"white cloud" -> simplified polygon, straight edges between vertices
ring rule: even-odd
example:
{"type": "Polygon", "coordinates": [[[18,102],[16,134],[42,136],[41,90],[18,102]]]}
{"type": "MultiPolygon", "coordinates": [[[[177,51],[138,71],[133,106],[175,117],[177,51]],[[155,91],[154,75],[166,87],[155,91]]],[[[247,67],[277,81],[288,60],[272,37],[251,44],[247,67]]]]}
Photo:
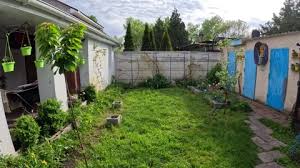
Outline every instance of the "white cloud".
{"type": "Polygon", "coordinates": [[[197,24],[201,23],[206,18],[218,15],[227,20],[236,19],[240,19],[249,23],[251,27],[255,27],[264,22],[272,18],[273,13],[278,13],[283,4],[284,0],[60,0],[70,5],[75,7],[89,15],[95,15],[104,27],[106,32],[111,35],[122,35],[124,32],[123,25],[127,17],[134,17],[149,22],[154,22],[157,17],[166,17],[170,15],[175,6],[179,11],[185,23],[190,22],[197,24]]]}

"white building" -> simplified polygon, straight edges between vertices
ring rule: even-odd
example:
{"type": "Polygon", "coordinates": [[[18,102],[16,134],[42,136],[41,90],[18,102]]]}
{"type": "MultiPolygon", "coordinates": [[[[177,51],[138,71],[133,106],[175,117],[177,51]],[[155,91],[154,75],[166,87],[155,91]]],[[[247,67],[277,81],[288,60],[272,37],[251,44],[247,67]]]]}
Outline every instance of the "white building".
{"type": "Polygon", "coordinates": [[[5,33],[12,31],[10,41],[14,58],[16,63],[14,72],[6,73],[0,67],[0,78],[5,76],[0,83],[4,81],[6,84],[2,91],[2,98],[0,104],[0,154],[13,154],[15,151],[10,135],[7,122],[7,115],[9,115],[10,108],[7,105],[5,93],[12,90],[16,90],[19,86],[37,81],[38,85],[39,99],[42,102],[49,98],[55,98],[62,102],[64,108],[67,108],[67,96],[65,79],[65,75],[54,75],[50,68],[36,69],[34,63],[35,58],[39,55],[34,39],[35,27],[39,24],[45,22],[51,22],[63,27],[71,23],[82,23],[86,25],[87,29],[85,39],[83,40],[84,46],[82,53],[86,63],[75,73],[67,75],[69,86],[74,93],[78,90],[91,84],[95,85],[98,89],[102,89],[109,85],[112,79],[114,72],[114,55],[113,48],[119,44],[103,32],[103,27],[78,10],[57,0],[0,0],[0,59],[3,58],[5,47],[5,33]],[[21,56],[19,48],[20,38],[21,34],[17,27],[27,22],[30,26],[29,31],[32,42],[32,46],[35,47],[31,56],[27,57],[21,56]]]}

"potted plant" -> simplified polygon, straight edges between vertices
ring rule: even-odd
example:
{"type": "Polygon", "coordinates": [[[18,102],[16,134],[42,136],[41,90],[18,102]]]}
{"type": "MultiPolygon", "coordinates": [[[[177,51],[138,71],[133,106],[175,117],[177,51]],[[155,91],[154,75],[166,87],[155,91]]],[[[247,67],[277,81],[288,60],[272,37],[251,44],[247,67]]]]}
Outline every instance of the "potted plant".
{"type": "Polygon", "coordinates": [[[6,37],[5,55],[3,59],[2,58],[2,63],[3,71],[6,72],[10,72],[14,71],[14,68],[15,62],[12,56],[12,53],[10,48],[9,39],[9,34],[7,34],[6,37]]]}
{"type": "Polygon", "coordinates": [[[21,47],[22,46],[20,50],[21,50],[22,57],[23,56],[30,56],[32,52],[32,49],[30,40],[27,28],[25,25],[25,32],[28,44],[24,44],[23,41],[24,43],[24,37],[25,39],[24,35],[22,41],[21,47]]]}
{"type": "Polygon", "coordinates": [[[299,72],[300,70],[300,66],[297,62],[295,65],[295,72],[299,72]]]}
{"type": "Polygon", "coordinates": [[[291,64],[291,70],[295,72],[295,64],[291,64]]]}
{"type": "Polygon", "coordinates": [[[294,58],[298,58],[298,53],[294,50],[292,50],[292,57],[294,58]]]}
{"type": "Polygon", "coordinates": [[[33,62],[35,62],[35,66],[38,68],[44,68],[45,64],[45,60],[41,57],[39,58],[38,59],[33,62]]]}

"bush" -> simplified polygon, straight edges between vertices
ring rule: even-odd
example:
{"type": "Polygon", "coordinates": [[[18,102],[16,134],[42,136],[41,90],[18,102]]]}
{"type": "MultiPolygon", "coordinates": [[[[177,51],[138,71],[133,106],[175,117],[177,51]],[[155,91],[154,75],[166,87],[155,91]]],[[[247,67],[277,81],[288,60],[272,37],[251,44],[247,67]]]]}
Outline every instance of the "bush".
{"type": "Polygon", "coordinates": [[[96,99],[96,91],[95,86],[91,85],[87,87],[81,92],[80,97],[83,101],[87,101],[87,103],[90,103],[95,101],[96,99]]]}
{"type": "Polygon", "coordinates": [[[233,111],[250,112],[252,111],[252,109],[247,102],[241,101],[238,102],[234,103],[230,106],[230,110],[233,111]]]}
{"type": "Polygon", "coordinates": [[[39,126],[33,117],[31,116],[25,115],[27,116],[23,116],[17,119],[16,124],[16,126],[13,132],[14,136],[15,137],[17,142],[20,143],[21,147],[24,148],[31,147],[36,144],[37,144],[38,141],[40,136],[40,128],[39,126]]]}
{"type": "Polygon", "coordinates": [[[176,80],[176,85],[182,87],[193,86],[197,86],[199,82],[199,81],[191,79],[183,79],[181,80],[176,80]]]}
{"type": "Polygon", "coordinates": [[[38,123],[41,127],[41,131],[42,135],[46,136],[51,136],[64,126],[65,126],[67,119],[68,114],[65,112],[61,110],[61,103],[54,99],[48,99],[47,101],[43,103],[38,106],[38,115],[37,119],[38,123]]]}
{"type": "Polygon", "coordinates": [[[214,85],[218,83],[219,83],[220,79],[216,76],[216,73],[221,71],[222,69],[222,64],[218,63],[208,72],[207,77],[208,84],[214,85]]]}
{"type": "Polygon", "coordinates": [[[157,74],[152,78],[147,79],[144,83],[144,86],[147,87],[155,89],[165,88],[170,87],[170,83],[166,77],[165,77],[161,74],[157,74]]]}

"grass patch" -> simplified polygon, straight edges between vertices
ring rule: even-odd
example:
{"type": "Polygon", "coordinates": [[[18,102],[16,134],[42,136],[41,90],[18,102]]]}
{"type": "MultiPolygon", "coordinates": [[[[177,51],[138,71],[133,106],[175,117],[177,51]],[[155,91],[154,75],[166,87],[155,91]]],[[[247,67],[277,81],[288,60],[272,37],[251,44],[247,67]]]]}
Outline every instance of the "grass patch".
{"type": "MultiPolygon", "coordinates": [[[[201,95],[194,95],[185,89],[173,88],[159,90],[139,89],[128,91],[123,97],[123,122],[120,127],[107,128],[102,131],[100,139],[87,150],[89,167],[115,168],[144,167],[155,167],[159,168],[166,167],[193,167],[210,168],[214,167],[223,168],[251,168],[255,166],[257,159],[257,147],[252,143],[251,139],[252,133],[244,121],[247,117],[247,113],[237,112],[218,113],[215,117],[210,114],[211,108],[204,101],[201,95]]],[[[82,159],[77,165],[79,167],[85,167],[82,159]]]]}
{"type": "MultiPolygon", "coordinates": [[[[294,142],[295,138],[295,135],[293,131],[288,127],[281,126],[281,125],[269,119],[264,118],[259,120],[261,121],[261,122],[273,130],[273,132],[272,136],[277,139],[281,141],[286,144],[287,144],[287,147],[280,147],[279,150],[285,154],[288,155],[288,151],[290,147],[294,142]]],[[[287,168],[299,168],[300,166],[300,164],[292,160],[288,157],[284,157],[284,158],[277,160],[277,164],[278,163],[281,165],[286,167],[287,168]]]]}

